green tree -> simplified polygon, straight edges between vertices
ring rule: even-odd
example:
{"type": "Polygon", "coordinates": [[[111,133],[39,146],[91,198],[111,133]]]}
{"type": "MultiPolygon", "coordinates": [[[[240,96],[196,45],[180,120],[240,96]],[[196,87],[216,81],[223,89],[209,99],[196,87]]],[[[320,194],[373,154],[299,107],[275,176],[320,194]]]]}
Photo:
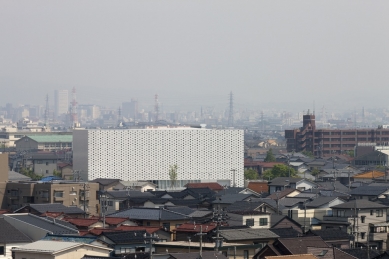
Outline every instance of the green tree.
{"type": "Polygon", "coordinates": [[[297,173],[293,168],[283,164],[276,164],[278,165],[274,165],[272,169],[270,169],[266,170],[263,174],[263,179],[267,180],[271,179],[269,180],[279,177],[288,177],[290,173],[290,177],[297,177],[297,173]]]}
{"type": "Polygon", "coordinates": [[[311,175],[315,177],[315,179],[316,179],[320,172],[320,170],[316,168],[315,168],[311,171],[311,175]]]}
{"type": "Polygon", "coordinates": [[[170,165],[169,168],[170,187],[173,188],[175,187],[177,180],[178,174],[177,172],[178,168],[177,164],[173,164],[175,165],[170,165]]]}
{"type": "Polygon", "coordinates": [[[350,157],[354,157],[354,150],[351,150],[346,152],[350,157]]]}
{"type": "Polygon", "coordinates": [[[245,169],[244,172],[244,179],[247,180],[254,180],[258,179],[258,172],[256,170],[252,169],[245,169]]]}
{"type": "Polygon", "coordinates": [[[302,151],[301,153],[306,156],[311,158],[315,157],[314,156],[311,151],[302,151]]]}
{"type": "Polygon", "coordinates": [[[59,171],[54,169],[53,172],[53,176],[59,177],[62,178],[62,173],[59,171]]]}
{"type": "Polygon", "coordinates": [[[266,156],[264,160],[266,162],[275,162],[276,160],[276,159],[271,148],[267,151],[267,152],[266,156]]]}
{"type": "Polygon", "coordinates": [[[40,180],[44,177],[43,176],[35,174],[33,170],[25,168],[22,168],[20,171],[20,173],[29,177],[33,180],[40,180]]]}

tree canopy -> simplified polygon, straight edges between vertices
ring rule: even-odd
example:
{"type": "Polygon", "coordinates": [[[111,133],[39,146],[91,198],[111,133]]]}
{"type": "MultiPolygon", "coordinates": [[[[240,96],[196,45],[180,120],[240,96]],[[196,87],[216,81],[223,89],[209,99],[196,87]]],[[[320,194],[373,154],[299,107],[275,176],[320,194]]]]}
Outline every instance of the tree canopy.
{"type": "Polygon", "coordinates": [[[247,180],[254,180],[258,179],[258,174],[256,170],[252,169],[245,169],[244,172],[244,179],[247,180]]]}
{"type": "Polygon", "coordinates": [[[267,180],[271,179],[269,180],[279,177],[289,177],[289,173],[290,173],[290,177],[297,177],[297,172],[293,168],[283,164],[276,164],[278,165],[274,165],[272,169],[270,169],[266,170],[263,174],[263,179],[267,180]]]}
{"type": "Polygon", "coordinates": [[[276,159],[271,148],[267,151],[266,156],[264,160],[266,162],[275,162],[276,160],[276,159]]]}

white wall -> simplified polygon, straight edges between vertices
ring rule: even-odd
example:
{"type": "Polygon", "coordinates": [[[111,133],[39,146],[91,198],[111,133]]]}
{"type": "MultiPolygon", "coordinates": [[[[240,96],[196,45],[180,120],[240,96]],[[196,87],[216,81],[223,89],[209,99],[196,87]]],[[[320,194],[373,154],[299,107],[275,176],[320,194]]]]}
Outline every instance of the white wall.
{"type": "Polygon", "coordinates": [[[231,179],[231,186],[234,173],[232,169],[236,169],[235,176],[236,185],[243,187],[244,175],[244,143],[242,130],[216,130],[185,128],[179,129],[158,129],[88,130],[73,130],[73,146],[74,170],[84,170],[88,172],[88,180],[99,178],[116,178],[127,181],[134,180],[169,180],[169,166],[177,164],[178,168],[178,180],[221,179],[231,179]]]}
{"type": "Polygon", "coordinates": [[[19,247],[24,245],[28,243],[13,243],[11,244],[5,244],[5,255],[0,255],[0,258],[12,259],[12,253],[11,249],[14,247],[19,247]]]}

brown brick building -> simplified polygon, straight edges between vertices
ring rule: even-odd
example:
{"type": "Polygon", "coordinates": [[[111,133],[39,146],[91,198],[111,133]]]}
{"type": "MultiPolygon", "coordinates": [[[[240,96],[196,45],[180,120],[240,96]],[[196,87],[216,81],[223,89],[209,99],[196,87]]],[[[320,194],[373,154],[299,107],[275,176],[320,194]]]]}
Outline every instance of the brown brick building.
{"type": "Polygon", "coordinates": [[[312,152],[314,156],[328,156],[334,153],[339,154],[349,151],[353,151],[357,143],[375,143],[383,146],[389,144],[389,129],[378,128],[376,129],[316,129],[315,120],[315,115],[303,115],[303,127],[291,130],[285,130],[285,135],[288,153],[293,151],[297,152],[308,151],[312,152]]]}

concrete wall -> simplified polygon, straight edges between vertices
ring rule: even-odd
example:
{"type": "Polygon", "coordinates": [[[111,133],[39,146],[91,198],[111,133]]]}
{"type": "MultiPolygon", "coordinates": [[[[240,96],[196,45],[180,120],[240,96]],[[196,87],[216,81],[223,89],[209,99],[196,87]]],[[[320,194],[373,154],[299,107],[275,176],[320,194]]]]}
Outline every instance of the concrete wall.
{"type": "Polygon", "coordinates": [[[9,170],[8,159],[8,154],[6,153],[1,153],[0,156],[0,182],[4,182],[8,181],[8,174],[9,170]]]}
{"type": "Polygon", "coordinates": [[[88,130],[75,129],[73,132],[73,170],[76,171],[80,171],[80,175],[84,181],[92,180],[94,179],[88,179],[88,130]]]}

